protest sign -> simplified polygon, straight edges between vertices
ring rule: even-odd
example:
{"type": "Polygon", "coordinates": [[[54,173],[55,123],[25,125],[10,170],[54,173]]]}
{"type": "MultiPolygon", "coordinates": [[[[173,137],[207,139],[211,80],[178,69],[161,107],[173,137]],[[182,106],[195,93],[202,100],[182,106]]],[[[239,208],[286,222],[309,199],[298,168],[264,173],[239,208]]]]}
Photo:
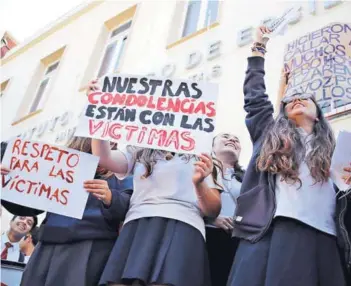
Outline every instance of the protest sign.
{"type": "Polygon", "coordinates": [[[270,38],[280,34],[280,35],[284,34],[287,29],[288,24],[294,19],[300,15],[299,12],[301,10],[301,6],[293,6],[287,10],[279,17],[272,21],[268,26],[268,27],[271,31],[271,33],[269,34],[264,34],[263,37],[266,38],[270,38]]]}
{"type": "Polygon", "coordinates": [[[9,286],[20,285],[23,272],[25,267],[25,263],[14,262],[16,261],[1,260],[1,286],[9,286]]]}
{"type": "Polygon", "coordinates": [[[339,107],[351,104],[351,24],[343,23],[333,23],[322,28],[302,36],[289,43],[286,47],[284,58],[284,66],[286,71],[290,71],[290,77],[285,96],[289,96],[296,93],[306,93],[314,95],[318,103],[324,112],[330,112],[339,107]]]}
{"type": "Polygon", "coordinates": [[[218,91],[218,85],[210,83],[199,83],[187,81],[149,77],[143,77],[123,75],[107,76],[101,79],[99,83],[102,90],[92,92],[88,97],[88,103],[84,114],[82,115],[75,134],[81,136],[113,141],[140,147],[165,150],[173,152],[193,154],[203,152],[210,152],[214,135],[216,112],[216,103],[218,91]]]}
{"type": "Polygon", "coordinates": [[[347,185],[341,177],[348,174],[344,170],[345,167],[350,167],[351,159],[351,132],[341,131],[338,136],[336,146],[333,154],[331,166],[331,177],[333,181],[341,191],[345,191],[351,188],[351,186],[347,185]]]}
{"type": "Polygon", "coordinates": [[[10,173],[6,176],[2,175],[2,199],[13,203],[59,214],[76,218],[81,219],[83,214],[88,196],[88,194],[83,187],[83,182],[89,179],[93,179],[95,174],[99,158],[92,155],[63,147],[53,146],[48,144],[25,140],[18,138],[11,141],[8,145],[3,159],[2,164],[10,168],[10,173]]]}

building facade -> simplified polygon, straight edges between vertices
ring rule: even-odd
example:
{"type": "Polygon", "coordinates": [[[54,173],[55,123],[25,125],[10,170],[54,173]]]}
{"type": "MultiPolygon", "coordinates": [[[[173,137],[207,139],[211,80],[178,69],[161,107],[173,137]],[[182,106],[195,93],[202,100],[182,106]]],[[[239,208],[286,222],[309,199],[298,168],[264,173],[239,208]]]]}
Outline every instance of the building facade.
{"type": "MultiPolygon", "coordinates": [[[[94,1],[83,4],[61,17],[32,37],[10,50],[2,60],[0,85],[7,84],[0,99],[2,107],[1,118],[2,140],[7,140],[16,136],[59,144],[64,144],[74,133],[76,124],[86,100],[85,94],[87,85],[90,80],[111,72],[145,75],[152,75],[210,81],[218,83],[220,92],[218,100],[217,132],[232,132],[239,136],[243,147],[241,160],[243,165],[247,164],[252,151],[249,136],[244,124],[243,97],[242,87],[246,68],[246,59],[250,54],[250,44],[253,39],[254,27],[279,15],[293,5],[301,5],[300,12],[290,25],[285,35],[273,38],[269,44],[266,63],[267,72],[266,81],[268,94],[274,103],[277,99],[277,92],[285,44],[310,31],[318,29],[332,22],[348,22],[351,2],[335,1],[263,1],[257,0],[243,1],[235,0],[169,1],[146,0],[144,1],[94,1]]],[[[327,114],[336,133],[342,129],[351,130],[351,104],[331,111],[327,114]]]]}

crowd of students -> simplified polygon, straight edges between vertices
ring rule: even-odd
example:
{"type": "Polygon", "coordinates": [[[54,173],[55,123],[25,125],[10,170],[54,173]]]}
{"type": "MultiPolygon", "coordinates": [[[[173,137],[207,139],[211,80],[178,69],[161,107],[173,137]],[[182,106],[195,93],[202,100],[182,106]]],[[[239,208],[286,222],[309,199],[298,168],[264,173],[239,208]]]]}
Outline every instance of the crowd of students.
{"type": "MultiPolygon", "coordinates": [[[[244,107],[247,114],[245,121],[253,143],[253,155],[245,172],[239,165],[241,146],[238,137],[229,133],[221,133],[214,138],[212,154],[187,155],[129,146],[118,150],[107,141],[75,137],[67,147],[101,157],[95,178],[83,184],[90,195],[81,221],[49,212],[40,228],[39,242],[23,273],[21,286],[92,286],[101,285],[244,286],[347,286],[351,265],[351,217],[349,197],[341,195],[331,180],[329,172],[335,143],[333,132],[312,95],[300,94],[282,98],[278,116],[273,119],[273,106],[266,93],[264,80],[267,43],[262,36],[271,32],[265,27],[259,27],[248,65],[244,86],[244,107]]],[[[36,216],[40,211],[3,201],[3,206],[16,215],[36,216]]],[[[351,166],[345,166],[343,178],[350,186],[351,166]]],[[[290,74],[283,73],[280,90],[285,89],[290,74]]],[[[95,81],[91,81],[89,92],[99,89],[95,81]]],[[[2,175],[11,171],[1,166],[2,175]]]]}

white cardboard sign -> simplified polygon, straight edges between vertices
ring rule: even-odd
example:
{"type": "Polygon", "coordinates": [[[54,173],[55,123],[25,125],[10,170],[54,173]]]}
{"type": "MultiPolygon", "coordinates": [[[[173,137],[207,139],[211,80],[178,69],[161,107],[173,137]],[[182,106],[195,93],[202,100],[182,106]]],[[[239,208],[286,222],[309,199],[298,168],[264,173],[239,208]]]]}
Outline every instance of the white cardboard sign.
{"type": "Polygon", "coordinates": [[[83,182],[94,178],[99,159],[98,157],[71,149],[17,138],[11,141],[8,145],[2,163],[11,169],[10,173],[6,176],[2,176],[2,199],[8,201],[25,206],[50,212],[81,219],[84,211],[88,196],[87,192],[83,187],[83,182]]]}
{"type": "Polygon", "coordinates": [[[101,89],[90,93],[85,111],[81,117],[75,135],[118,142],[122,144],[148,148],[159,149],[179,153],[197,154],[203,152],[210,152],[214,135],[216,116],[216,104],[218,92],[218,84],[208,83],[202,83],[172,79],[123,75],[114,75],[101,78],[99,85],[101,89]]]}

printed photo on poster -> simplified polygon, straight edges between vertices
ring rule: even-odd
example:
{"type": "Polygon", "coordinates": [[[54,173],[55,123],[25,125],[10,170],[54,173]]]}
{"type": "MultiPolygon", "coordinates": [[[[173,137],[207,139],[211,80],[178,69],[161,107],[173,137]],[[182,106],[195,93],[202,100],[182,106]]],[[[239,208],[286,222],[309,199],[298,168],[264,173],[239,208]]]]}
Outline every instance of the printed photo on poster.
{"type": "Polygon", "coordinates": [[[55,146],[43,143],[16,138],[9,143],[3,159],[2,164],[11,170],[7,176],[2,175],[2,199],[11,202],[21,205],[76,218],[81,219],[84,211],[88,196],[87,192],[83,187],[83,182],[94,178],[98,163],[99,158],[90,154],[85,153],[59,146],[55,146]]]}
{"type": "Polygon", "coordinates": [[[119,142],[126,145],[165,150],[173,152],[194,154],[204,152],[210,152],[216,123],[216,106],[218,91],[218,84],[208,83],[203,83],[161,78],[119,75],[102,77],[99,83],[101,90],[92,92],[88,97],[88,102],[85,112],[81,117],[75,135],[119,142]]]}

